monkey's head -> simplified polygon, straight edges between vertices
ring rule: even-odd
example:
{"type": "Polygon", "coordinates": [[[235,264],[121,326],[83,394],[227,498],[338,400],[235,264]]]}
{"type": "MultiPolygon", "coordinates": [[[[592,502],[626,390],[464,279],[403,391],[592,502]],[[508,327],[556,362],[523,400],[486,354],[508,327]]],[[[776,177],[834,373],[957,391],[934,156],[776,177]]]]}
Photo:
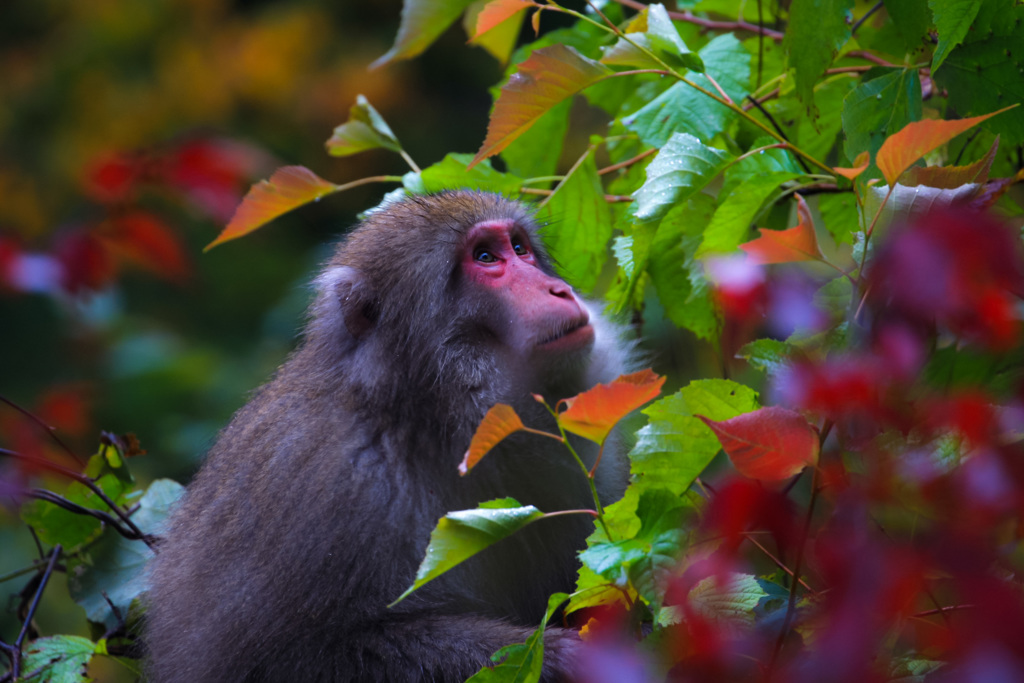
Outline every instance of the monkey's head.
{"type": "Polygon", "coordinates": [[[425,398],[457,392],[479,394],[480,401],[508,400],[507,393],[546,392],[582,373],[594,343],[595,331],[590,311],[569,285],[555,275],[530,213],[520,204],[490,193],[460,191],[408,198],[373,213],[342,243],[318,280],[319,291],[306,343],[332,347],[339,371],[346,373],[353,388],[382,386],[379,375],[382,371],[405,372],[403,386],[425,398]]]}

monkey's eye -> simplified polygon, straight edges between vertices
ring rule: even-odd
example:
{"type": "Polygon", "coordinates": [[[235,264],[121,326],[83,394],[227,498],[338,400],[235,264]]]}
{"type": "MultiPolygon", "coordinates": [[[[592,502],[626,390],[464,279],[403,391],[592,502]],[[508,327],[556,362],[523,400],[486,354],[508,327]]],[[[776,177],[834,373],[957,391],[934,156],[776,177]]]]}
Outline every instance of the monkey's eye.
{"type": "Polygon", "coordinates": [[[513,248],[516,255],[521,256],[525,256],[529,254],[529,250],[522,242],[516,241],[513,244],[513,248]]]}
{"type": "Polygon", "coordinates": [[[496,262],[495,256],[489,251],[485,249],[480,249],[475,252],[474,257],[475,260],[482,263],[492,263],[496,262]]]}

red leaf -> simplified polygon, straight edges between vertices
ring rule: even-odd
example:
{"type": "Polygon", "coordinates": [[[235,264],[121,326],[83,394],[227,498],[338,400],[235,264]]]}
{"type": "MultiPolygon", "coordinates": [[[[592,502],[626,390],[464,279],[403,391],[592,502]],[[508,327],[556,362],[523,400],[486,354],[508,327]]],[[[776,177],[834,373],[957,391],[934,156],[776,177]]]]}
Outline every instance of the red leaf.
{"type": "Polygon", "coordinates": [[[464,476],[495,446],[507,436],[524,428],[522,421],[511,406],[504,404],[496,404],[488,412],[479,425],[471,441],[470,446],[458,468],[460,475],[464,476]]]}
{"type": "Polygon", "coordinates": [[[137,160],[118,155],[108,155],[92,162],[87,166],[84,190],[86,194],[96,201],[104,203],[111,203],[123,201],[129,198],[133,191],[141,171],[140,164],[137,160]]]}
{"type": "Polygon", "coordinates": [[[229,224],[215,240],[205,247],[205,252],[218,245],[245,235],[287,212],[338,190],[339,186],[318,177],[310,170],[300,166],[286,166],[277,170],[269,181],[262,181],[253,186],[243,200],[229,224]]]}
{"type": "Polygon", "coordinates": [[[82,436],[91,428],[88,406],[82,388],[64,386],[48,390],[39,400],[35,413],[42,422],[62,432],[76,436],[82,436]]]}
{"type": "Polygon", "coordinates": [[[818,432],[804,417],[793,411],[776,406],[761,409],[719,422],[697,415],[715,434],[732,463],[741,474],[750,478],[768,481],[779,481],[795,475],[808,465],[813,466],[817,462],[820,446],[818,432]]]}
{"type": "Polygon", "coordinates": [[[583,56],[572,48],[561,44],[557,44],[536,50],[519,67],[502,89],[491,116],[486,139],[471,163],[470,168],[481,161],[500,152],[536,122],[543,114],[562,101],[613,72],[607,67],[583,56]]]}
{"type": "Polygon", "coordinates": [[[55,256],[61,267],[61,287],[66,291],[73,294],[86,290],[97,291],[112,282],[116,273],[115,264],[109,252],[96,236],[86,231],[76,231],[61,239],[55,250],[55,256]]]}
{"type": "Polygon", "coordinates": [[[0,238],[0,287],[11,287],[14,285],[13,278],[13,270],[20,257],[21,251],[15,241],[10,239],[0,238]]]}
{"type": "Polygon", "coordinates": [[[244,180],[262,174],[273,165],[269,155],[254,146],[225,139],[197,139],[184,144],[173,152],[161,166],[161,175],[164,181],[182,190],[197,207],[216,220],[229,221],[239,202],[244,180]]]}
{"type": "Polygon", "coordinates": [[[607,384],[600,384],[576,396],[563,401],[567,409],[557,415],[558,422],[565,430],[601,444],[616,423],[631,412],[654,398],[659,394],[665,378],[657,375],[650,368],[636,373],[621,376],[607,384]]]}
{"type": "Polygon", "coordinates": [[[156,274],[173,281],[180,282],[187,278],[190,268],[185,251],[175,233],[160,220],[151,214],[139,210],[115,218],[112,224],[112,229],[100,238],[119,255],[156,274]]]}
{"type": "Polygon", "coordinates": [[[1013,105],[986,115],[951,121],[935,120],[924,120],[910,123],[884,141],[876,156],[876,163],[889,185],[893,186],[901,174],[921,157],[965,131],[982,122],[1017,105],[1013,105]]]}
{"type": "Polygon", "coordinates": [[[797,211],[799,219],[798,225],[790,229],[779,231],[760,228],[761,237],[740,245],[739,248],[743,250],[758,264],[773,264],[803,261],[811,261],[823,259],[815,234],[811,215],[806,203],[801,196],[797,194],[797,211]]]}

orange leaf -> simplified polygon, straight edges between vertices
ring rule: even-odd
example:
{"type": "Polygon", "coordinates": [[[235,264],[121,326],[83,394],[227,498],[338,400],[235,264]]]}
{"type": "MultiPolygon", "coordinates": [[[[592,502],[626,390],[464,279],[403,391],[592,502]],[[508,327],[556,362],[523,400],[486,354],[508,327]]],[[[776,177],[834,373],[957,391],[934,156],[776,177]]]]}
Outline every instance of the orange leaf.
{"type": "Polygon", "coordinates": [[[567,409],[557,415],[557,420],[565,430],[601,444],[617,422],[634,410],[658,395],[665,380],[649,369],[635,373],[621,376],[607,384],[600,384],[576,396],[563,401],[567,409]]]}
{"type": "Polygon", "coordinates": [[[989,173],[991,166],[995,159],[999,143],[999,136],[997,135],[987,154],[972,164],[964,166],[928,167],[913,166],[899,177],[899,183],[908,187],[923,186],[942,189],[954,189],[972,183],[984,184],[988,181],[989,173]]]}
{"type": "Polygon", "coordinates": [[[854,161],[854,167],[850,168],[840,167],[833,167],[833,171],[846,178],[852,181],[862,173],[868,167],[870,160],[869,152],[865,151],[859,154],[854,161]]]}
{"type": "Polygon", "coordinates": [[[470,446],[458,468],[460,475],[464,476],[495,446],[507,436],[524,428],[522,421],[511,406],[504,404],[496,404],[490,409],[481,422],[472,438],[470,446]]]}
{"type": "Polygon", "coordinates": [[[894,185],[899,176],[916,161],[929,152],[967,130],[991,117],[1017,106],[1016,104],[985,115],[952,121],[936,120],[924,120],[910,123],[884,141],[876,156],[876,163],[890,187],[894,185]]]}
{"type": "Polygon", "coordinates": [[[502,88],[489,122],[487,137],[470,165],[470,169],[481,161],[500,152],[536,122],[543,114],[562,101],[613,72],[607,67],[578,53],[575,49],[561,44],[557,44],[536,50],[523,62],[502,88]]]}
{"type": "Polygon", "coordinates": [[[476,28],[471,40],[479,38],[483,34],[491,30],[520,12],[537,5],[530,0],[493,0],[484,7],[477,17],[476,28]]]}
{"type": "Polygon", "coordinates": [[[817,464],[820,447],[818,432],[804,417],[793,411],[780,407],[767,407],[719,422],[697,415],[715,434],[736,469],[746,477],[767,481],[777,481],[786,479],[801,471],[805,466],[817,464]]]}
{"type": "Polygon", "coordinates": [[[752,260],[760,264],[772,264],[823,259],[816,237],[810,212],[803,198],[797,193],[797,211],[799,219],[798,225],[792,228],[780,231],[760,228],[761,237],[740,245],[739,248],[745,251],[752,260]]]}
{"type": "Polygon", "coordinates": [[[300,166],[288,166],[277,169],[269,181],[261,181],[252,187],[239,206],[229,224],[215,240],[205,247],[204,251],[208,251],[215,246],[248,234],[270,221],[291,210],[339,190],[339,186],[320,178],[307,168],[300,166]]]}

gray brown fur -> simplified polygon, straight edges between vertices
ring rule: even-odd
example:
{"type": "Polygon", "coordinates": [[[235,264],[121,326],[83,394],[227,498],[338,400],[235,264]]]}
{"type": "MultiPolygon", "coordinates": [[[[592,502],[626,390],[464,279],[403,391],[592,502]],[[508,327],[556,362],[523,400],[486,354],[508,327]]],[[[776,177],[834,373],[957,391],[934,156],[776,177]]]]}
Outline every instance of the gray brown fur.
{"type": "MultiPolygon", "coordinates": [[[[348,238],[324,268],[302,345],[223,431],[175,514],[152,570],[146,631],[149,679],[158,683],[248,681],[462,681],[480,669],[500,646],[523,641],[538,624],[550,593],[573,588],[576,554],[593,523],[585,516],[571,516],[542,521],[499,543],[422,588],[393,609],[385,607],[411,584],[436,521],[448,511],[475,507],[479,502],[508,495],[546,511],[593,506],[578,467],[560,444],[538,436],[517,435],[507,439],[464,479],[455,471],[479,421],[494,402],[512,403],[530,426],[553,428],[551,418],[528,395],[537,391],[553,402],[623,373],[626,353],[614,327],[592,313],[597,338],[589,356],[552,368],[517,367],[496,340],[515,317],[466,287],[460,278],[459,248],[466,231],[481,220],[510,218],[527,227],[542,269],[553,274],[529,214],[520,204],[487,193],[457,192],[406,199],[368,217],[348,238]]],[[[570,678],[579,644],[573,632],[551,627],[546,636],[545,679],[570,678]]],[[[624,465],[613,447],[599,469],[599,487],[606,502],[622,493],[624,465]]],[[[594,448],[580,443],[585,458],[594,458],[594,448]]]]}

